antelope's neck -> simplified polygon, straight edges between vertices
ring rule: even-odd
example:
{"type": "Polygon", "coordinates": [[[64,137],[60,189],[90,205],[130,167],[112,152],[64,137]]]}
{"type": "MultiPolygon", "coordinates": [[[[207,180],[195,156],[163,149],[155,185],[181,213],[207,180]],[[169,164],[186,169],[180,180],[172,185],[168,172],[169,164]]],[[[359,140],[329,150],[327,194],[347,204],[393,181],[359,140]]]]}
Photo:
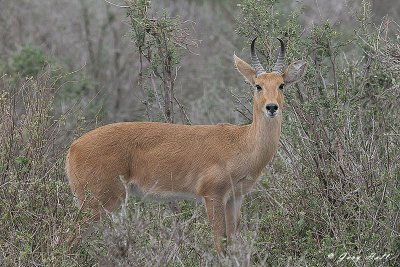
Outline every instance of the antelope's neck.
{"type": "Polygon", "coordinates": [[[258,114],[255,112],[253,112],[253,121],[250,125],[249,131],[249,135],[251,142],[249,142],[250,156],[255,165],[255,169],[259,172],[265,167],[272,158],[276,152],[279,144],[279,140],[281,132],[282,114],[279,114],[278,117],[271,119],[266,117],[265,114],[258,114]]]}

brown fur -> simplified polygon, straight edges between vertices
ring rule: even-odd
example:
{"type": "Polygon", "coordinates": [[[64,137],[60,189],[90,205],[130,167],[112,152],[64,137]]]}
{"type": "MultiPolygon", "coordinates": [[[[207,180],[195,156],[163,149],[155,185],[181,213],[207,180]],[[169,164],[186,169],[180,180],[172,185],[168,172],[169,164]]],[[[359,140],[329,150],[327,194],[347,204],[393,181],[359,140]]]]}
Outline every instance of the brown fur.
{"type": "Polygon", "coordinates": [[[253,122],[249,125],[241,126],[227,124],[191,126],[150,122],[128,122],[111,124],[92,130],[73,142],[68,153],[66,161],[66,171],[71,188],[78,199],[99,216],[104,209],[111,211],[115,210],[125,196],[125,189],[119,178],[122,174],[128,183],[132,184],[147,195],[160,197],[187,194],[204,199],[208,215],[212,225],[215,247],[220,254],[224,252],[220,239],[226,235],[230,244],[232,234],[238,229],[240,209],[243,195],[249,192],[256,182],[262,170],[277,151],[281,129],[283,94],[278,88],[284,81],[284,76],[273,73],[264,74],[256,78],[254,71],[247,63],[235,56],[235,63],[240,72],[253,84],[259,84],[264,90],[254,92],[253,122]],[[268,118],[265,113],[265,106],[271,102],[279,105],[279,114],[273,118],[268,118]]]}

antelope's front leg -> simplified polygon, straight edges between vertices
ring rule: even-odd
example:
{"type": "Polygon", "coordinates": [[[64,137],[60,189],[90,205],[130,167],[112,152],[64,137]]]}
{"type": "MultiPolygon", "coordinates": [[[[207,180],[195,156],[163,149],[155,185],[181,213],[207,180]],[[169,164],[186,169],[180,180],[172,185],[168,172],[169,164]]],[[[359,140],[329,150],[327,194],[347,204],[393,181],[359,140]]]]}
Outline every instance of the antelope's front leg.
{"type": "Polygon", "coordinates": [[[226,229],[227,243],[229,246],[232,242],[232,239],[233,235],[237,232],[239,228],[240,216],[240,209],[242,204],[243,196],[239,195],[235,196],[233,196],[229,198],[226,204],[226,229]]]}
{"type": "Polygon", "coordinates": [[[216,249],[219,255],[225,256],[225,249],[222,244],[222,240],[225,236],[226,231],[225,214],[225,204],[222,198],[216,196],[214,197],[208,196],[203,198],[204,199],[208,217],[210,222],[213,233],[214,243],[216,249]]]}

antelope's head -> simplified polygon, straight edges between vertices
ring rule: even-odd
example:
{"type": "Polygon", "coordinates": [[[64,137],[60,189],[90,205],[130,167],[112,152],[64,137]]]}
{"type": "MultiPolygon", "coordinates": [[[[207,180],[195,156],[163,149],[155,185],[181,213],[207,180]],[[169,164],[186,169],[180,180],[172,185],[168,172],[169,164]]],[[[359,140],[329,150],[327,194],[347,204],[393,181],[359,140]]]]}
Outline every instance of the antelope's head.
{"type": "Polygon", "coordinates": [[[239,71],[245,78],[248,82],[254,86],[254,103],[253,112],[259,114],[265,114],[266,118],[272,119],[280,116],[283,105],[283,89],[288,86],[300,80],[306,69],[306,61],[301,60],[291,63],[283,72],[285,52],[285,45],[283,41],[279,39],[281,47],[276,63],[271,72],[267,73],[262,66],[256,54],[254,46],[255,46],[256,37],[252,42],[251,47],[251,58],[253,67],[235,55],[234,56],[235,65],[239,71]]]}

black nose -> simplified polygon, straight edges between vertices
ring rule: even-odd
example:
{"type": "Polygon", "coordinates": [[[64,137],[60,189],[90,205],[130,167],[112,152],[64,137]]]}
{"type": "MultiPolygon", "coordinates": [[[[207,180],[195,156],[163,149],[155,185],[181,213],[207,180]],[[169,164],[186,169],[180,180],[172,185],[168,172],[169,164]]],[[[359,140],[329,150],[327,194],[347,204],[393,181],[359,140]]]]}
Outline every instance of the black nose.
{"type": "Polygon", "coordinates": [[[273,103],[266,105],[266,108],[269,113],[271,113],[271,116],[272,114],[273,116],[278,109],[278,105],[276,104],[271,104],[273,103]]]}

